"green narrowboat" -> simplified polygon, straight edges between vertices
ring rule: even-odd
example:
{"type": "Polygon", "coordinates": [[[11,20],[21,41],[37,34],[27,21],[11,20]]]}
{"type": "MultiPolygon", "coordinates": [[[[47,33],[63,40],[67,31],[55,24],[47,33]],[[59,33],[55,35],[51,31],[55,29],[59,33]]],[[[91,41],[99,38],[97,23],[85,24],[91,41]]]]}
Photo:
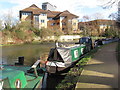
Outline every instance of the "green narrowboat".
{"type": "Polygon", "coordinates": [[[72,63],[73,63],[80,59],[81,55],[85,54],[84,53],[85,47],[87,47],[83,44],[74,44],[73,46],[63,47],[56,47],[51,49],[46,63],[46,69],[48,73],[55,73],[61,71],[62,71],[72,65],[72,63]]]}
{"type": "Polygon", "coordinates": [[[40,68],[39,66],[40,60],[37,60],[39,61],[35,61],[37,62],[31,67],[19,65],[20,66],[12,65],[2,65],[1,63],[0,68],[0,90],[9,89],[13,89],[17,88],[15,89],[23,88],[25,89],[26,88],[34,90],[32,89],[37,88],[41,88],[43,87],[43,83],[45,79],[44,74],[45,68],[40,68]]]}

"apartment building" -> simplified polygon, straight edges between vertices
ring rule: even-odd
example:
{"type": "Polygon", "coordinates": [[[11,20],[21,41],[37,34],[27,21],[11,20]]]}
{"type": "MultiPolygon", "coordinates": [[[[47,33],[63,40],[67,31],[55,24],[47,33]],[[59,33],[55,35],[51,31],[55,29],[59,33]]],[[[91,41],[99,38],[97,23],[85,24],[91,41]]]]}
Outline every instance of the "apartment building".
{"type": "Polygon", "coordinates": [[[89,29],[93,36],[94,35],[95,35],[99,33],[100,34],[104,33],[106,29],[114,26],[116,22],[114,21],[116,20],[109,20],[101,19],[97,19],[99,20],[95,20],[86,22],[79,22],[78,27],[81,32],[85,29],[87,28],[85,27],[89,28],[89,29]]]}
{"type": "Polygon", "coordinates": [[[58,29],[63,31],[66,35],[68,31],[71,30],[72,32],[76,32],[78,29],[78,16],[71,13],[67,10],[63,11],[64,12],[56,11],[51,11],[53,10],[57,7],[55,6],[54,6],[47,2],[48,3],[43,3],[42,5],[42,9],[37,6],[34,4],[29,7],[22,10],[20,10],[20,21],[24,21],[29,20],[33,26],[39,28],[39,29],[44,28],[58,29]]]}

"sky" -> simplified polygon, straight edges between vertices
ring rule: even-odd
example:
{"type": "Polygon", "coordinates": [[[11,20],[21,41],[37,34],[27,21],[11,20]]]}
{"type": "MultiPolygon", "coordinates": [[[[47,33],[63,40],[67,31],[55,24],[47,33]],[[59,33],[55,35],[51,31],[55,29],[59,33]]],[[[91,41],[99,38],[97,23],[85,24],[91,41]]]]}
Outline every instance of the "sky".
{"type": "Polygon", "coordinates": [[[5,15],[10,14],[14,17],[14,19],[20,20],[19,19],[19,11],[30,6],[30,5],[35,4],[36,4],[40,9],[43,2],[48,2],[52,4],[53,5],[57,6],[56,12],[57,11],[63,11],[67,10],[74,14],[77,14],[75,15],[79,16],[79,20],[82,21],[83,16],[87,16],[86,15],[90,17],[90,19],[95,19],[95,15],[99,15],[102,17],[100,18],[106,19],[110,19],[108,18],[109,14],[117,12],[117,8],[118,8],[116,4],[111,8],[107,9],[104,9],[100,6],[108,2],[110,0],[0,0],[0,12],[1,10],[0,16],[2,19],[5,15]]]}

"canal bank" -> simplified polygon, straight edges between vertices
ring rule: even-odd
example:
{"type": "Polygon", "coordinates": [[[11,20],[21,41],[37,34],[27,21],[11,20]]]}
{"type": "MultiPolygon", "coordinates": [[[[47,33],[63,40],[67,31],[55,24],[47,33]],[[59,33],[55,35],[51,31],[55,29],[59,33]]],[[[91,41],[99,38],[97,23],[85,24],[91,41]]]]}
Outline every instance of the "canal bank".
{"type": "Polygon", "coordinates": [[[94,58],[92,58],[84,68],[84,70],[82,72],[76,85],[76,90],[84,88],[110,88],[108,89],[112,88],[110,89],[114,88],[118,89],[118,63],[116,57],[116,49],[117,43],[112,43],[107,45],[106,45],[99,49],[97,53],[95,54],[94,58]]]}
{"type": "Polygon", "coordinates": [[[56,40],[60,42],[70,42],[74,40],[77,40],[82,36],[78,35],[62,35],[58,36],[51,36],[41,37],[43,38],[39,37],[30,37],[34,39],[28,40],[30,39],[24,40],[19,39],[17,40],[13,38],[9,38],[9,37],[6,39],[3,38],[5,37],[1,37],[2,39],[0,41],[0,46],[6,46],[13,45],[17,45],[29,43],[38,43],[51,42],[55,42],[56,40]]]}

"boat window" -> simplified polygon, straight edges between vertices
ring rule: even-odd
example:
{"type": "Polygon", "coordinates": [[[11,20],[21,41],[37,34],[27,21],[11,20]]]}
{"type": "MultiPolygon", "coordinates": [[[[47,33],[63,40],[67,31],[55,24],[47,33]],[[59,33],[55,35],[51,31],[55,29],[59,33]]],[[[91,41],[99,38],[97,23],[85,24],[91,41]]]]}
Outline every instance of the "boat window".
{"type": "Polygon", "coordinates": [[[88,39],[86,38],[80,38],[80,41],[79,41],[81,44],[86,43],[88,43],[88,39]]]}

